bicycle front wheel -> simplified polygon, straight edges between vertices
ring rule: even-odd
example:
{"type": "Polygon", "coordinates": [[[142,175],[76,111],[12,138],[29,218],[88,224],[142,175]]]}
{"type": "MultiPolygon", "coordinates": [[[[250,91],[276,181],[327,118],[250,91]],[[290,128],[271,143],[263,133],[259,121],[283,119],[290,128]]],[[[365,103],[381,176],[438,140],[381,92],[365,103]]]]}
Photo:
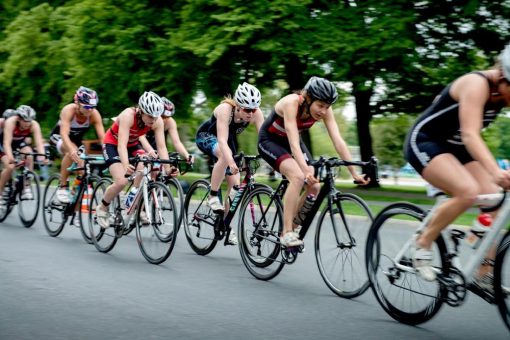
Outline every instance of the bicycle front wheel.
{"type": "Polygon", "coordinates": [[[27,171],[24,178],[23,189],[21,193],[20,193],[18,209],[19,216],[23,224],[26,228],[30,228],[35,222],[37,218],[39,212],[40,202],[40,185],[38,175],[31,171],[27,171]],[[24,196],[23,192],[26,188],[30,188],[30,196],[27,191],[24,196]]]}
{"type": "Polygon", "coordinates": [[[277,197],[273,195],[272,189],[260,186],[249,192],[241,205],[239,220],[239,248],[242,260],[248,271],[256,278],[262,280],[270,280],[279,274],[283,268],[285,264],[281,255],[281,245],[279,240],[279,236],[283,229],[283,210],[281,200],[277,197]]]}
{"type": "Polygon", "coordinates": [[[139,247],[142,254],[147,261],[153,264],[159,264],[165,261],[171,253],[175,244],[178,230],[177,225],[177,213],[175,204],[172,195],[166,186],[159,182],[154,182],[149,184],[148,189],[148,202],[144,202],[143,196],[140,201],[137,211],[136,233],[139,247]]]}
{"type": "Polygon", "coordinates": [[[510,248],[510,230],[504,236],[498,247],[494,270],[494,279],[495,299],[504,322],[508,329],[510,330],[510,252],[508,251],[510,248]]]}
{"type": "Polygon", "coordinates": [[[373,219],[372,213],[364,201],[356,195],[347,193],[337,195],[331,206],[324,209],[318,220],[315,238],[315,255],[320,274],[330,290],[340,297],[351,298],[361,295],[368,289],[369,283],[365,268],[365,248],[367,236],[373,219]]]}
{"type": "Polygon", "coordinates": [[[63,230],[68,217],[66,211],[69,204],[56,203],[56,193],[60,184],[60,175],[53,175],[48,179],[43,196],[43,217],[45,229],[50,236],[55,237],[59,235],[63,230]]]}
{"type": "Polygon", "coordinates": [[[87,243],[91,244],[93,243],[87,223],[89,220],[90,211],[89,210],[89,203],[92,197],[94,187],[101,179],[100,177],[93,175],[85,179],[82,184],[83,186],[80,195],[78,199],[79,208],[78,216],[80,223],[80,230],[83,238],[87,243]]]}
{"type": "Polygon", "coordinates": [[[178,179],[172,178],[167,182],[167,187],[171,193],[175,203],[178,217],[177,227],[179,231],[184,219],[184,193],[181,185],[178,179]]]}
{"type": "MultiPolygon", "coordinates": [[[[109,252],[115,245],[118,239],[115,227],[111,226],[106,229],[101,228],[97,221],[97,210],[104,196],[104,194],[112,182],[109,178],[102,178],[96,185],[93,191],[91,199],[89,203],[89,228],[90,236],[94,245],[98,251],[105,253],[109,252]]],[[[116,219],[116,212],[120,202],[117,196],[108,207],[110,215],[116,219]]]]}
{"type": "Polygon", "coordinates": [[[200,255],[207,255],[213,250],[217,242],[215,239],[214,227],[217,216],[208,206],[206,201],[209,194],[209,181],[201,179],[194,182],[190,187],[186,195],[184,204],[185,218],[186,220],[184,224],[185,234],[189,244],[194,251],[200,255]]]}
{"type": "MultiPolygon", "coordinates": [[[[447,296],[447,289],[436,281],[429,282],[422,279],[413,268],[412,259],[415,249],[415,236],[416,230],[425,216],[425,212],[420,208],[410,203],[396,203],[389,206],[379,213],[375,219],[368,236],[366,253],[367,271],[373,292],[382,308],[392,317],[400,322],[412,325],[420,324],[429,320],[436,314],[447,296]]],[[[441,234],[431,248],[433,252],[433,266],[441,271],[446,267],[446,247],[441,234]]]]}

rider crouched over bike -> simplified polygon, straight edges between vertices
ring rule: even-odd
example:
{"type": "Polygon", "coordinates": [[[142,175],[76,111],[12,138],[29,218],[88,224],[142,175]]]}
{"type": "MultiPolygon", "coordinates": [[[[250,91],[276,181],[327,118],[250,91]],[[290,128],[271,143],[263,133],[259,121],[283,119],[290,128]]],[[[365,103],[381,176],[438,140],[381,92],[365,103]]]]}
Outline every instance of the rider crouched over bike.
{"type": "MultiPolygon", "coordinates": [[[[493,122],[504,107],[510,106],[510,44],[500,55],[498,64],[493,69],[471,72],[461,76],[445,87],[418,119],[408,134],[405,145],[405,157],[427,182],[449,194],[451,198],[440,206],[422,233],[416,239],[416,249],[413,260],[415,268],[425,280],[432,281],[437,277],[432,267],[433,255],[431,247],[443,229],[474,204],[477,195],[495,193],[502,189],[510,189],[510,172],[500,169],[496,161],[481,136],[481,130],[493,122]]],[[[481,265],[476,283],[492,290],[492,276],[490,266],[481,265]]],[[[494,258],[494,251],[491,251],[490,258],[494,258]]]]}
{"type": "MultiPolygon", "coordinates": [[[[163,126],[163,122],[160,116],[164,110],[164,106],[163,102],[159,96],[153,92],[149,91],[144,93],[139,99],[138,103],[138,107],[130,107],[121,112],[110,129],[106,132],[103,147],[103,154],[105,159],[105,163],[108,168],[113,179],[113,184],[108,187],[101,202],[97,210],[97,220],[99,225],[103,228],[108,228],[110,224],[109,220],[110,214],[108,208],[113,199],[121,192],[128,182],[126,175],[131,175],[134,171],[143,169],[143,163],[138,164],[137,170],[133,165],[129,163],[129,157],[145,154],[139,139],[140,137],[145,135],[148,131],[154,130],[158,153],[162,159],[168,160],[168,153],[164,136],[163,126]]],[[[132,190],[128,195],[128,199],[134,196],[141,180],[141,176],[136,176],[132,190]]],[[[171,167],[166,164],[165,169],[167,175],[171,173],[171,167]]],[[[147,154],[150,157],[157,157],[156,152],[152,151],[147,154]]]]}
{"type": "MultiPolygon", "coordinates": [[[[21,105],[16,110],[16,114],[10,117],[4,122],[3,137],[3,143],[0,147],[0,155],[3,166],[3,170],[0,176],[0,209],[5,209],[6,205],[3,193],[5,185],[10,180],[15,167],[14,151],[19,151],[25,153],[32,153],[31,140],[32,135],[36,144],[37,152],[41,155],[37,156],[37,161],[44,161],[45,165],[49,161],[44,157],[45,151],[39,122],[35,121],[36,113],[34,109],[27,105],[21,105]]],[[[33,199],[33,195],[30,183],[26,183],[22,192],[21,199],[33,199]]],[[[33,156],[27,156],[25,160],[26,164],[30,170],[33,170],[33,156]]]]}
{"type": "MultiPolygon", "coordinates": [[[[214,109],[212,116],[199,127],[196,136],[196,144],[201,151],[215,161],[211,176],[211,189],[209,198],[207,202],[208,206],[216,213],[223,213],[229,209],[229,203],[227,198],[232,190],[235,186],[239,187],[240,181],[239,170],[233,157],[237,151],[237,143],[236,136],[246,129],[249,124],[255,124],[257,131],[259,131],[264,119],[263,114],[259,107],[261,102],[261,95],[259,90],[254,86],[244,82],[243,84],[239,84],[235,92],[233,100],[230,96],[225,97],[223,101],[214,109]],[[222,205],[218,196],[218,192],[221,184],[224,178],[227,167],[229,168],[232,175],[227,176],[227,190],[224,201],[225,206],[222,205]]],[[[237,244],[237,238],[235,232],[231,230],[228,242],[233,245],[237,244]]]]}
{"type": "MultiPolygon", "coordinates": [[[[303,204],[306,197],[310,195],[316,196],[320,188],[318,180],[314,175],[314,168],[307,163],[311,160],[311,154],[303,142],[300,135],[302,131],[307,130],[318,121],[323,120],[336,151],[343,160],[351,160],[351,155],[344,140],[341,136],[331,106],[336,101],[338,96],[336,88],[331,82],[323,78],[311,77],[302,91],[285,96],[278,101],[270,115],[265,121],[259,133],[258,150],[263,159],[271,166],[288,179],[289,185],[284,196],[284,229],[280,239],[283,246],[299,246],[304,244],[295,231],[300,222],[294,219],[303,204]],[[296,199],[300,194],[305,183],[307,184],[305,193],[300,200],[296,199]]],[[[349,171],[355,181],[363,185],[369,183],[362,175],[358,175],[354,167],[348,166],[349,171]]]]}
{"type": "Polygon", "coordinates": [[[60,185],[55,196],[56,203],[66,204],[70,202],[69,185],[68,181],[69,171],[67,170],[73,162],[77,163],[80,168],[83,162],[79,157],[79,148],[82,144],[82,138],[92,124],[94,126],[97,136],[102,143],[105,134],[101,116],[96,107],[99,101],[96,91],[80,85],[74,96],[74,102],[66,105],[61,111],[59,120],[51,132],[50,141],[55,147],[60,155],[63,155],[60,171],[60,185]]]}

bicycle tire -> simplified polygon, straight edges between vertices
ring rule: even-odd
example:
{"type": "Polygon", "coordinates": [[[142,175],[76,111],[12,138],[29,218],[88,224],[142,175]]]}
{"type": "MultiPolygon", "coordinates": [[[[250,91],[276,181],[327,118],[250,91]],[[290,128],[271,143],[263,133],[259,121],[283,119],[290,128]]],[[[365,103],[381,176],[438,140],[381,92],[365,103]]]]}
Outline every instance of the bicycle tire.
{"type": "Polygon", "coordinates": [[[358,196],[348,193],[339,193],[333,202],[331,207],[327,206],[322,212],[317,223],[315,238],[315,256],[319,271],[324,281],[330,290],[337,295],[344,298],[353,298],[361,295],[369,288],[369,281],[366,273],[364,260],[366,239],[370,227],[373,221],[373,216],[367,204],[358,196]],[[348,273],[349,269],[353,273],[348,273]],[[350,243],[351,239],[355,242],[350,243]],[[330,224],[328,224],[328,216],[330,224]]]}
{"type": "Polygon", "coordinates": [[[279,240],[279,236],[283,229],[283,210],[282,203],[279,197],[275,197],[271,202],[274,194],[272,189],[264,186],[259,186],[250,191],[241,204],[241,209],[239,217],[239,230],[238,234],[240,255],[247,270],[257,279],[267,281],[277,276],[281,271],[285,264],[281,255],[281,245],[279,240]]]}
{"type": "Polygon", "coordinates": [[[55,174],[50,177],[47,182],[43,195],[43,219],[45,228],[48,234],[53,237],[57,237],[63,230],[68,218],[68,214],[66,212],[68,208],[68,204],[55,204],[54,201],[58,188],[60,184],[60,178],[61,178],[59,174],[55,174]],[[52,225],[53,219],[58,217],[60,215],[62,219],[55,222],[55,226],[52,225]]]}
{"type": "MultiPolygon", "coordinates": [[[[110,227],[106,229],[101,228],[97,222],[96,212],[97,210],[97,206],[100,204],[107,187],[112,183],[112,180],[108,178],[103,178],[95,185],[89,205],[89,232],[94,245],[99,252],[106,253],[112,250],[118,239],[116,231],[114,227],[110,227]]],[[[117,207],[120,203],[117,196],[111,203],[109,207],[111,213],[114,217],[116,215],[117,207]]]]}
{"type": "Polygon", "coordinates": [[[174,178],[172,178],[168,181],[167,186],[171,193],[173,197],[175,202],[178,215],[178,223],[177,225],[179,231],[180,229],[182,224],[185,219],[184,218],[184,194],[183,189],[178,179],[174,178]]]}
{"type": "Polygon", "coordinates": [[[94,175],[91,175],[84,179],[80,191],[78,201],[80,205],[78,212],[78,216],[80,223],[80,231],[83,238],[88,244],[92,244],[93,242],[91,237],[89,228],[85,225],[89,218],[89,212],[88,208],[91,198],[95,184],[96,184],[102,179],[98,176],[94,175]],[[83,196],[87,195],[87,197],[83,196]],[[86,200],[86,202],[83,201],[86,200]]]}
{"type": "Polygon", "coordinates": [[[145,208],[143,197],[141,199],[137,207],[136,226],[136,234],[139,247],[142,254],[147,261],[153,264],[160,264],[168,259],[175,245],[178,228],[177,224],[178,218],[178,214],[172,194],[165,184],[158,182],[153,182],[148,185],[148,204],[150,211],[147,217],[150,217],[151,225],[143,224],[141,215],[145,208]],[[155,249],[158,248],[157,253],[159,254],[154,254],[149,248],[155,249]],[[169,213],[163,217],[163,212],[169,213]]]}
{"type": "Polygon", "coordinates": [[[30,228],[35,222],[38,217],[41,197],[40,196],[40,184],[38,176],[36,173],[30,170],[27,170],[25,179],[28,179],[31,183],[30,187],[31,187],[33,198],[28,200],[21,200],[22,192],[19,193],[18,214],[22,223],[26,228],[30,228]],[[26,203],[30,201],[35,202],[35,209],[31,204],[26,203]],[[33,213],[32,217],[29,213],[33,213]]]}
{"type": "Polygon", "coordinates": [[[510,295],[508,291],[510,290],[510,252],[508,251],[510,247],[510,232],[508,230],[498,245],[494,268],[494,282],[495,300],[499,311],[505,325],[510,331],[510,295]]]}
{"type": "MultiPolygon", "coordinates": [[[[5,210],[4,209],[0,209],[3,212],[1,213],[0,214],[0,222],[3,222],[9,215],[13,208],[14,204],[12,204],[14,198],[11,196],[16,194],[16,189],[14,185],[13,186],[11,181],[10,181],[5,185],[9,184],[11,185],[9,197],[7,200],[7,206],[5,210]]],[[[5,189],[4,187],[4,191],[5,193],[5,189]]]]}
{"type": "Polygon", "coordinates": [[[210,189],[210,185],[208,181],[204,179],[199,179],[191,185],[186,195],[184,204],[185,216],[185,220],[184,226],[186,238],[193,251],[199,255],[205,256],[211,252],[215,247],[218,241],[214,239],[214,226],[217,215],[207,206],[206,202],[210,189]]]}
{"type": "MultiPolygon", "coordinates": [[[[396,267],[393,261],[394,256],[403,249],[402,245],[413,240],[416,229],[421,223],[425,216],[425,211],[413,204],[401,202],[390,205],[377,215],[370,229],[367,242],[366,264],[368,276],[375,296],[379,304],[391,317],[400,322],[411,325],[416,325],[430,320],[439,310],[447,296],[447,289],[436,281],[429,282],[423,280],[414,272],[404,271],[396,267]],[[403,239],[390,254],[386,245],[395,245],[398,238],[402,239],[402,233],[406,234],[403,239]],[[409,296],[411,300],[403,302],[401,306],[396,306],[394,299],[405,298],[409,296]],[[420,291],[415,290],[412,286],[413,282],[419,287],[420,291]],[[393,290],[387,293],[383,291],[386,286],[393,290]]],[[[443,238],[440,234],[431,248],[434,252],[434,267],[441,265],[442,271],[447,272],[446,246],[443,238]]],[[[398,264],[407,268],[412,267],[412,257],[414,245],[406,250],[398,264]]]]}

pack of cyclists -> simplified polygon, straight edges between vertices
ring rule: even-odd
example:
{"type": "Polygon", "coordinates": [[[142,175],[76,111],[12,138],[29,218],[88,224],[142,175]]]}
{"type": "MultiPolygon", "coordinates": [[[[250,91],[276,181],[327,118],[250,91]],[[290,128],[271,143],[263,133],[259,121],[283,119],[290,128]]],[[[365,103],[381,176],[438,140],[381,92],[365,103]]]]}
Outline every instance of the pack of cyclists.
{"type": "MultiPolygon", "coordinates": [[[[510,106],[510,44],[502,52],[496,66],[491,69],[471,72],[461,76],[446,87],[418,119],[410,131],[405,143],[405,157],[427,182],[453,196],[431,220],[425,231],[416,237],[416,250],[413,261],[418,272],[425,280],[435,280],[435,275],[430,266],[432,261],[431,244],[442,230],[471,205],[476,195],[510,188],[510,171],[501,170],[480,135],[480,131],[494,121],[503,108],[510,106]]],[[[211,189],[207,204],[216,213],[222,214],[229,209],[229,197],[239,187],[239,170],[233,157],[238,151],[237,136],[251,124],[255,125],[258,133],[257,147],[260,155],[270,166],[288,179],[289,185],[284,197],[284,226],[280,241],[284,246],[299,246],[304,242],[298,238],[299,221],[298,212],[307,198],[312,198],[319,192],[319,183],[309,162],[312,156],[301,138],[301,133],[309,129],[317,122],[322,121],[338,155],[346,161],[352,158],[346,143],[340,134],[332,109],[338,95],[335,85],[327,79],[313,76],[309,79],[302,90],[289,94],[278,100],[266,118],[261,110],[262,93],[254,86],[246,82],[240,83],[232,96],[226,96],[213,111],[211,116],[199,126],[196,135],[196,146],[214,161],[211,177],[211,189]],[[226,179],[227,185],[226,194],[222,204],[219,194],[221,183],[226,179]]],[[[139,98],[138,105],[126,108],[120,113],[111,127],[105,132],[101,115],[97,108],[99,98],[95,90],[82,86],[74,94],[73,102],[64,106],[49,139],[62,158],[60,171],[61,180],[56,199],[63,203],[69,202],[67,168],[74,162],[80,164],[79,151],[85,133],[92,125],[101,144],[105,161],[114,182],[106,191],[96,212],[99,225],[105,229],[109,227],[109,205],[127,183],[126,175],[130,175],[137,169],[128,161],[130,157],[141,154],[168,159],[167,139],[169,135],[175,150],[192,164],[194,159],[181,141],[174,116],[175,108],[171,101],[151,91],[144,92],[139,98]]],[[[6,110],[0,120],[0,153],[3,169],[0,178],[0,200],[3,200],[3,190],[14,169],[14,150],[31,153],[33,144],[40,155],[44,153],[43,139],[34,109],[25,104],[14,110],[6,110]]],[[[371,179],[349,167],[353,180],[362,185],[368,184],[371,179]]],[[[490,278],[490,269],[480,268],[480,277],[490,278]]],[[[236,234],[231,232],[229,244],[237,244],[236,234]]],[[[129,194],[133,197],[140,179],[135,179],[133,189],[129,194]]],[[[23,191],[24,197],[30,197],[31,191],[28,185],[23,191]]],[[[33,159],[29,156],[26,161],[33,168],[33,159]]],[[[171,173],[170,165],[164,165],[165,171],[171,173]]],[[[48,162],[41,156],[37,156],[38,160],[48,162]]]]}

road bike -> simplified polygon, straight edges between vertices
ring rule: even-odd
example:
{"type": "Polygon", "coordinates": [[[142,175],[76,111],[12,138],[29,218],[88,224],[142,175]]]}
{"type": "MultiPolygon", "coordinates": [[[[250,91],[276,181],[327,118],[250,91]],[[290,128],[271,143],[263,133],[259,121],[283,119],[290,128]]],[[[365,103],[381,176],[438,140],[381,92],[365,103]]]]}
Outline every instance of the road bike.
{"type": "Polygon", "coordinates": [[[466,237],[466,232],[454,226],[445,229],[434,242],[432,248],[434,255],[433,267],[437,274],[437,279],[433,281],[426,281],[419,276],[413,265],[412,258],[415,251],[415,241],[418,234],[423,230],[438,207],[448,199],[445,195],[440,195],[432,209],[428,211],[408,202],[400,202],[389,205],[378,214],[371,227],[367,241],[366,267],[373,291],[380,305],[391,317],[400,322],[413,325],[428,321],[438,312],[443,303],[455,307],[462,305],[466,298],[468,291],[472,291],[490,303],[497,305],[505,324],[510,329],[510,274],[510,256],[508,250],[510,246],[510,233],[507,229],[510,221],[510,199],[506,193],[501,194],[481,195],[477,197],[475,204],[486,211],[500,209],[489,230],[484,233],[474,249],[463,241],[466,237]],[[493,290],[479,289],[477,284],[473,284],[477,269],[482,263],[493,264],[494,277],[493,290]],[[495,261],[485,259],[486,252],[497,244],[497,253],[495,261]]]}
{"type": "Polygon", "coordinates": [[[223,245],[227,245],[231,229],[232,222],[237,210],[247,195],[258,188],[270,188],[266,185],[255,182],[254,174],[260,165],[259,161],[260,155],[252,156],[241,153],[233,158],[238,164],[240,172],[244,172],[245,176],[242,181],[236,195],[230,203],[230,208],[226,215],[222,212],[216,213],[207,205],[207,201],[211,188],[209,181],[205,179],[199,179],[192,184],[186,195],[184,206],[186,221],[184,225],[186,237],[192,249],[199,255],[207,255],[214,249],[218,241],[225,240],[223,245]]]}
{"type": "MultiPolygon", "coordinates": [[[[377,174],[375,158],[367,162],[345,161],[337,158],[321,159],[310,163],[316,169],[316,173],[323,184],[317,197],[301,225],[298,238],[304,239],[317,213],[322,209],[317,222],[315,237],[315,255],[320,274],[330,290],[339,296],[349,298],[359,296],[367,290],[369,285],[363,265],[364,248],[367,233],[373,219],[371,211],[363,199],[354,194],[340,192],[335,185],[336,168],[343,166],[355,166],[370,167],[374,169],[373,173],[377,174]]],[[[239,248],[244,265],[253,276],[261,280],[270,280],[279,274],[285,265],[294,263],[304,247],[286,247],[280,243],[280,236],[283,229],[283,197],[289,182],[284,178],[275,190],[259,187],[248,194],[241,207],[239,229],[239,248]]]]}
{"type": "Polygon", "coordinates": [[[105,229],[98,224],[96,212],[107,188],[113,181],[108,178],[104,178],[95,185],[89,205],[89,227],[92,240],[97,250],[106,253],[113,249],[117,241],[131,229],[136,227],[136,236],[140,251],[146,260],[153,264],[159,264],[165,261],[170,255],[175,245],[178,228],[177,224],[178,216],[177,208],[172,195],[165,184],[151,180],[151,173],[152,165],[156,163],[163,164],[171,164],[168,160],[135,157],[129,160],[133,164],[143,163],[143,169],[135,171],[132,175],[128,177],[128,181],[132,183],[138,173],[142,173],[142,179],[138,190],[130,206],[126,207],[119,195],[114,198],[108,208],[111,215],[109,228],[105,229]]]}
{"type": "Polygon", "coordinates": [[[88,203],[94,186],[101,178],[91,173],[91,165],[105,164],[103,155],[86,155],[82,153],[79,158],[83,160],[83,167],[71,166],[68,170],[74,172],[78,172],[78,179],[79,183],[76,187],[72,188],[72,195],[70,203],[62,203],[57,199],[56,194],[60,184],[60,174],[54,174],[48,179],[43,196],[43,217],[46,230],[50,236],[55,237],[59,235],[69,219],[71,225],[79,227],[82,237],[87,243],[92,244],[92,240],[89,231],[87,222],[89,217],[88,203]]]}
{"type": "Polygon", "coordinates": [[[35,157],[40,156],[47,157],[43,154],[33,153],[29,153],[18,151],[14,151],[15,163],[15,167],[14,180],[10,180],[6,185],[4,189],[4,197],[5,207],[0,210],[0,222],[2,222],[8,217],[14,206],[18,205],[18,214],[22,223],[26,228],[30,228],[35,222],[38,216],[40,200],[40,185],[38,175],[27,167],[25,158],[30,156],[35,157]],[[24,197],[23,191],[27,188],[30,188],[31,198],[24,197]]]}

